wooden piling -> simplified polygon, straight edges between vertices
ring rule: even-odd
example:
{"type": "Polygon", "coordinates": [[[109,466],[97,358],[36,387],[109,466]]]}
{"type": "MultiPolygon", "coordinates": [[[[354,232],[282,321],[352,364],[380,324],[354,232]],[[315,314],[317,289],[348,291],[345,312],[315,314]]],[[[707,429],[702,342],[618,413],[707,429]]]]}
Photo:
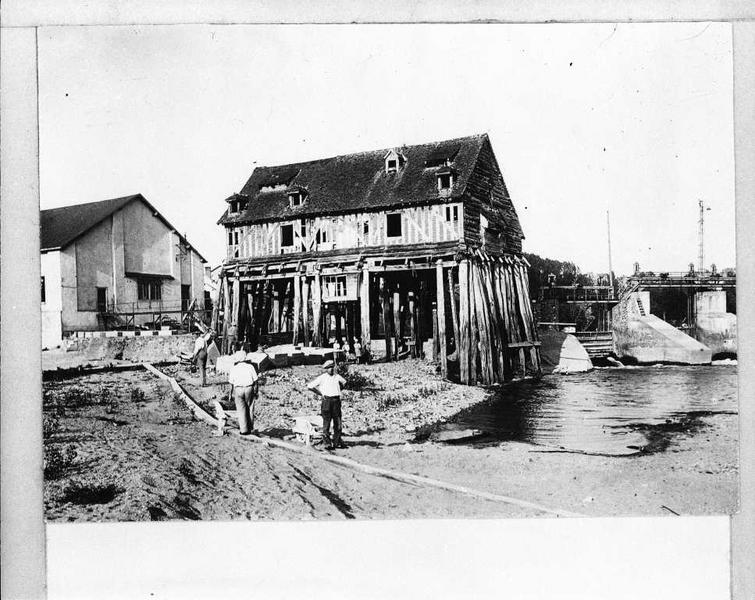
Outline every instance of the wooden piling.
{"type": "Polygon", "coordinates": [[[390,308],[388,292],[384,277],[379,277],[379,293],[382,312],[383,324],[385,343],[385,350],[386,360],[388,361],[392,360],[392,348],[391,337],[392,322],[390,318],[390,308]]]}
{"type": "Polygon", "coordinates": [[[306,276],[302,276],[302,307],[303,338],[304,346],[307,348],[310,344],[309,307],[309,281],[306,276]]]}
{"type": "Polygon", "coordinates": [[[229,348],[230,346],[228,336],[228,330],[230,325],[231,313],[231,300],[228,280],[228,276],[226,273],[222,279],[223,294],[224,300],[223,328],[222,337],[222,352],[227,355],[230,351],[229,348]]]}
{"type": "Polygon", "coordinates": [[[276,333],[279,331],[280,321],[280,293],[278,289],[274,289],[273,293],[272,304],[272,311],[271,318],[269,326],[269,331],[272,333],[276,333]]]}
{"type": "Polygon", "coordinates": [[[292,282],[287,280],[283,298],[283,305],[280,320],[279,332],[288,332],[292,329],[289,322],[290,316],[291,299],[292,287],[292,282]]]}
{"type": "Polygon", "coordinates": [[[322,302],[321,277],[319,272],[315,272],[312,288],[312,313],[313,345],[317,347],[323,347],[322,320],[322,302]]]}
{"type": "Polygon", "coordinates": [[[301,308],[301,282],[299,274],[295,274],[293,278],[293,288],[294,298],[292,314],[293,319],[292,324],[292,342],[295,346],[299,342],[300,334],[301,308]]]}
{"type": "Polygon", "coordinates": [[[361,272],[360,291],[360,322],[361,343],[364,350],[369,349],[370,343],[370,272],[368,268],[364,267],[361,272]]]}
{"type": "Polygon", "coordinates": [[[462,259],[459,263],[458,269],[459,275],[459,328],[457,340],[457,352],[459,363],[460,379],[462,383],[467,384],[471,383],[470,368],[470,322],[469,299],[469,263],[468,259],[462,259]]]}
{"type": "Polygon", "coordinates": [[[415,312],[416,307],[415,304],[415,293],[409,290],[407,302],[408,310],[408,324],[409,330],[408,332],[410,340],[410,353],[411,357],[416,358],[417,356],[416,317],[415,312]]]}
{"type": "Polygon", "coordinates": [[[398,360],[401,344],[402,337],[401,326],[401,308],[400,293],[398,285],[396,289],[393,293],[393,313],[395,342],[394,351],[394,358],[398,360]]]}
{"type": "MultiPolygon", "coordinates": [[[[438,348],[440,360],[442,377],[447,378],[447,351],[446,334],[445,311],[445,282],[442,265],[439,261],[436,265],[436,301],[437,305],[435,322],[437,322],[437,335],[433,335],[437,342],[436,346],[438,348]]],[[[452,302],[453,305],[453,298],[451,298],[452,302]]]]}
{"type": "Polygon", "coordinates": [[[453,329],[452,333],[454,341],[454,351],[456,354],[458,360],[459,346],[459,337],[458,298],[459,294],[456,293],[453,278],[453,269],[448,269],[447,275],[448,279],[448,289],[452,318],[452,325],[453,329]]]}

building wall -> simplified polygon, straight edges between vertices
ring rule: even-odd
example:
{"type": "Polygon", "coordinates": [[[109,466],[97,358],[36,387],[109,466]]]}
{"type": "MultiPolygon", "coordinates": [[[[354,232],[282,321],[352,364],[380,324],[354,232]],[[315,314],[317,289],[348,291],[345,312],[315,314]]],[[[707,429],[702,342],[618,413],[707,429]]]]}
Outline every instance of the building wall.
{"type": "MultiPolygon", "coordinates": [[[[180,237],[155,216],[147,206],[140,202],[133,202],[114,214],[58,253],[59,308],[61,333],[102,329],[103,324],[97,309],[97,287],[105,287],[108,307],[125,314],[141,311],[150,313],[135,317],[136,325],[143,324],[154,319],[152,311],[181,310],[181,285],[191,285],[191,295],[199,309],[204,309],[204,267],[200,256],[186,246],[180,247],[180,237]],[[161,301],[138,300],[138,279],[124,276],[127,271],[162,276],[161,301]]],[[[54,323],[54,307],[50,304],[48,325],[43,328],[43,339],[60,337],[51,327],[54,323]]],[[[53,258],[49,258],[47,268],[52,269],[53,258]]]]}
{"type": "Polygon", "coordinates": [[[460,240],[463,228],[464,212],[461,202],[437,205],[414,207],[390,211],[368,212],[337,216],[310,218],[226,228],[226,244],[229,258],[241,258],[269,256],[302,252],[321,251],[375,246],[411,244],[460,240]],[[401,236],[387,237],[387,214],[399,213],[402,219],[401,236]],[[281,228],[286,225],[293,225],[294,245],[287,247],[281,246],[281,228]],[[322,239],[323,231],[327,241],[316,243],[318,231],[322,239]],[[451,221],[446,220],[446,208],[450,208],[451,221]],[[452,220],[454,207],[457,213],[457,221],[452,220]],[[239,244],[235,243],[237,231],[239,244]],[[363,232],[366,224],[368,233],[363,232]]]}
{"type": "Polygon", "coordinates": [[[124,263],[126,272],[168,275],[173,274],[175,249],[173,235],[168,227],[152,213],[151,209],[144,203],[136,201],[128,204],[119,211],[124,225],[124,263]],[[170,243],[171,249],[167,250],[170,243]]]}
{"type": "Polygon", "coordinates": [[[467,184],[465,198],[466,217],[464,225],[465,242],[474,246],[482,246],[489,254],[508,253],[521,254],[523,233],[517,216],[491,146],[489,142],[485,142],[482,147],[475,166],[467,184]]]}
{"type": "Polygon", "coordinates": [[[111,297],[113,286],[113,265],[111,249],[111,242],[112,224],[111,219],[107,219],[93,228],[85,235],[75,241],[75,251],[77,301],[77,311],[97,311],[97,287],[107,288],[107,294],[111,297]]]}
{"type": "Polygon", "coordinates": [[[60,252],[53,251],[41,254],[41,275],[44,279],[45,298],[41,305],[42,337],[42,348],[52,348],[60,345],[62,337],[62,298],[60,252]]]}
{"type": "Polygon", "coordinates": [[[64,335],[68,332],[79,330],[96,330],[98,325],[96,311],[78,311],[78,296],[77,247],[78,241],[60,251],[61,288],[62,304],[62,328],[64,335]]]}

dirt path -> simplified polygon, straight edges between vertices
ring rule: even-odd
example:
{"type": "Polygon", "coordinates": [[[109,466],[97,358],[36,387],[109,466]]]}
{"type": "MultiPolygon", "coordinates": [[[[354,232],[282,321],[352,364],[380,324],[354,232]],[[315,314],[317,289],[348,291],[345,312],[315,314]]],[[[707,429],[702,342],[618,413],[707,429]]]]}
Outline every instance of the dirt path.
{"type": "MultiPolygon", "coordinates": [[[[185,519],[256,519],[279,520],[325,519],[511,517],[538,515],[536,511],[360,473],[309,456],[243,440],[234,435],[215,437],[211,426],[192,420],[183,403],[174,399],[169,385],[144,371],[97,374],[45,385],[45,416],[52,420],[57,413],[57,427],[47,427],[46,453],[59,453],[58,473],[51,473],[45,485],[46,515],[50,521],[106,521],[185,519]],[[66,451],[74,447],[77,456],[67,462],[66,451]]],[[[550,508],[596,516],[623,515],[721,514],[736,511],[737,483],[737,415],[703,416],[696,431],[672,436],[664,452],[632,457],[592,456],[559,452],[525,443],[497,442],[457,445],[413,441],[419,429],[445,421],[464,408],[487,397],[484,389],[457,386],[440,380],[429,366],[418,361],[359,369],[368,381],[344,399],[345,434],[349,447],[338,454],[366,464],[442,480],[457,485],[537,503],[550,508]]],[[[266,374],[259,401],[257,428],[267,435],[286,439],[295,414],[316,414],[316,401],[305,392],[306,382],[320,371],[315,367],[300,367],[266,374]]],[[[217,375],[205,389],[192,374],[167,368],[193,397],[208,406],[213,398],[223,400],[228,392],[224,377],[217,375]]]]}
{"type": "Polygon", "coordinates": [[[59,430],[48,439],[48,447],[76,447],[77,457],[64,473],[47,481],[45,492],[47,520],[104,521],[186,519],[268,519],[272,520],[407,517],[526,516],[535,512],[441,490],[428,489],[355,472],[318,459],[240,440],[237,436],[214,437],[208,425],[190,420],[180,404],[174,401],[169,386],[139,371],[87,377],[47,386],[51,394],[61,396],[71,389],[106,395],[106,401],[65,407],[59,430]],[[131,400],[134,388],[144,392],[144,401],[131,400]]]}

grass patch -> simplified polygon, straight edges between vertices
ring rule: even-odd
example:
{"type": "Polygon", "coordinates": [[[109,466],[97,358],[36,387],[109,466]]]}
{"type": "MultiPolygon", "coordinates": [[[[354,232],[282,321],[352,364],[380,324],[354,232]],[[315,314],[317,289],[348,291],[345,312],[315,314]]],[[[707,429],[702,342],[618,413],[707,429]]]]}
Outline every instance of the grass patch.
{"type": "Polygon", "coordinates": [[[45,446],[44,451],[44,477],[49,480],[58,478],[62,475],[72,466],[76,459],[77,455],[77,451],[72,445],[68,445],[62,450],[56,446],[45,446]]]}

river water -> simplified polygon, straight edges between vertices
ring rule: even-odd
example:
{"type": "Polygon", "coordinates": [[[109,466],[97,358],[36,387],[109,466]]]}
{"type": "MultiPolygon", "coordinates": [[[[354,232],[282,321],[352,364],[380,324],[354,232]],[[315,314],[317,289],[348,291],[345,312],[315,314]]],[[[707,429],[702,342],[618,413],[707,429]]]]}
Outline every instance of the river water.
{"type": "Polygon", "coordinates": [[[539,380],[515,382],[503,386],[490,400],[475,406],[453,420],[457,425],[481,430],[487,439],[528,442],[556,449],[608,455],[628,455],[647,450],[649,445],[648,433],[653,427],[685,422],[699,414],[737,412],[737,366],[728,360],[708,366],[672,366],[666,365],[614,368],[598,368],[586,373],[546,376],[539,380]]]}

